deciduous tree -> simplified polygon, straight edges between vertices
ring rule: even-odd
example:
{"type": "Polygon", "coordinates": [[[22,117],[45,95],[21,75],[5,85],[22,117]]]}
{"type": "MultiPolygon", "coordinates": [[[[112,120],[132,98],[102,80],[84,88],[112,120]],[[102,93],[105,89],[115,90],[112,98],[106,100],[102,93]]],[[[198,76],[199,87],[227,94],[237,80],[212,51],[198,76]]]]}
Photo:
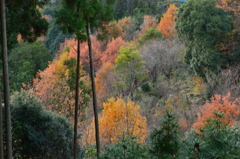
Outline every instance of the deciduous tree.
{"type": "MultiPolygon", "coordinates": [[[[146,118],[140,114],[140,107],[133,102],[129,100],[125,102],[124,99],[120,98],[117,99],[111,98],[107,102],[103,104],[104,109],[103,110],[102,115],[99,120],[100,128],[101,126],[100,132],[100,136],[102,141],[104,145],[108,144],[115,143],[120,140],[118,138],[124,135],[126,136],[134,136],[138,137],[137,140],[138,142],[143,143],[145,140],[147,133],[147,127],[146,118]]],[[[88,129],[89,130],[86,130],[83,137],[85,138],[86,142],[86,144],[93,144],[95,139],[94,134],[94,130],[93,128],[94,122],[93,120],[91,124],[88,129]]]]}
{"type": "Polygon", "coordinates": [[[156,25],[153,25],[153,26],[146,30],[138,39],[139,44],[142,45],[143,45],[148,41],[155,39],[160,39],[162,36],[161,32],[159,32],[159,31],[156,27],[156,25]]]}
{"type": "Polygon", "coordinates": [[[118,55],[117,56],[118,50],[119,50],[121,46],[125,45],[125,41],[120,37],[117,37],[119,38],[113,39],[107,44],[107,48],[106,49],[103,53],[101,59],[102,64],[106,63],[104,62],[109,62],[114,63],[114,62],[118,55]]]}
{"type": "MultiPolygon", "coordinates": [[[[103,23],[109,21],[112,17],[112,10],[111,5],[115,2],[113,1],[100,1],[96,0],[86,1],[79,0],[75,1],[68,1],[64,0],[63,3],[64,9],[60,10],[57,14],[58,14],[58,18],[57,22],[62,25],[62,29],[65,29],[65,31],[69,32],[71,31],[77,35],[78,41],[79,44],[80,36],[84,36],[86,35],[88,44],[89,54],[91,85],[92,83],[93,103],[95,120],[96,128],[96,142],[98,153],[99,155],[100,149],[100,141],[98,132],[99,132],[98,122],[97,107],[97,100],[95,84],[94,77],[94,67],[93,62],[92,47],[90,33],[90,25],[91,27],[92,28],[97,27],[101,27],[103,23]],[[70,22],[68,23],[66,22],[66,18],[69,18],[70,22]],[[78,21],[80,25],[77,25],[73,22],[78,21]],[[86,34],[82,31],[85,27],[86,34]]],[[[75,157],[73,158],[76,158],[76,154],[75,157]]],[[[79,64],[79,59],[78,62],[79,64]]]]}
{"type": "Polygon", "coordinates": [[[131,95],[136,87],[146,78],[147,71],[143,66],[144,63],[142,59],[142,55],[140,53],[136,48],[134,42],[131,42],[126,45],[128,46],[122,46],[119,51],[119,55],[115,61],[116,64],[114,68],[118,78],[119,79],[115,85],[119,88],[119,90],[122,94],[131,95]]]}
{"type": "Polygon", "coordinates": [[[193,128],[194,128],[196,132],[200,133],[202,128],[208,124],[210,119],[217,119],[221,121],[223,125],[227,125],[232,126],[237,120],[240,114],[240,110],[239,105],[240,99],[238,98],[233,98],[229,92],[226,96],[216,95],[213,96],[209,102],[208,101],[202,106],[201,111],[198,115],[198,119],[196,123],[193,124],[193,128]],[[219,112],[221,115],[221,113],[224,115],[220,116],[219,117],[219,112]]]}
{"type": "Polygon", "coordinates": [[[167,11],[164,15],[163,13],[163,17],[162,17],[160,22],[158,26],[159,31],[161,31],[162,35],[163,33],[163,36],[169,39],[176,38],[177,34],[176,35],[175,25],[175,21],[177,18],[177,9],[178,9],[174,4],[170,4],[167,11]]]}
{"type": "Polygon", "coordinates": [[[183,52],[185,48],[183,44],[177,40],[169,41],[162,39],[156,39],[147,43],[143,46],[140,49],[140,53],[141,51],[143,57],[144,65],[149,71],[149,75],[154,79],[156,78],[158,74],[162,74],[166,76],[168,78],[170,78],[172,74],[172,71],[178,68],[185,67],[185,66],[181,59],[181,52],[183,52]]]}
{"type": "Polygon", "coordinates": [[[99,100],[99,105],[102,105],[103,102],[106,102],[106,100],[114,95],[115,91],[113,86],[116,78],[114,72],[114,65],[109,62],[105,62],[102,67],[96,72],[96,90],[99,95],[98,102],[99,100]]]}
{"type": "MultiPolygon", "coordinates": [[[[76,68],[76,59],[71,57],[69,52],[70,48],[67,46],[60,56],[55,58],[55,60],[51,63],[49,63],[48,67],[44,70],[39,72],[36,78],[33,83],[33,88],[28,91],[38,96],[42,101],[45,107],[49,110],[51,110],[69,118],[69,120],[73,122],[73,118],[72,114],[74,109],[74,94],[76,74],[75,70],[76,68]]],[[[88,82],[84,79],[86,74],[86,72],[82,70],[82,65],[80,75],[83,79],[79,81],[79,94],[80,100],[78,106],[81,104],[80,111],[79,113],[84,116],[84,111],[90,98],[90,90],[88,82]]],[[[81,117],[80,121],[84,119],[81,117]]]]}

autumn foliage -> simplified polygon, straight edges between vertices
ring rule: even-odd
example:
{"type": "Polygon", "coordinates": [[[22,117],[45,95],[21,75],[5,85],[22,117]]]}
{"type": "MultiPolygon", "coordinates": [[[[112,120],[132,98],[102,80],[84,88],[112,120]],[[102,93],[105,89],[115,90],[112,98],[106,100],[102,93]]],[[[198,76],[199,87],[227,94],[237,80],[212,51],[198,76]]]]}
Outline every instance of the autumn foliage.
{"type": "Polygon", "coordinates": [[[108,24],[107,29],[108,33],[113,37],[116,38],[118,37],[125,38],[126,34],[124,33],[124,29],[126,26],[130,26],[131,25],[131,21],[129,17],[128,18],[124,18],[120,20],[117,22],[118,21],[113,21],[108,24]]]}
{"type": "Polygon", "coordinates": [[[125,41],[121,38],[123,37],[119,37],[115,39],[111,38],[113,39],[107,44],[107,48],[106,49],[103,53],[101,58],[101,62],[102,64],[106,62],[109,62],[114,63],[114,62],[117,57],[117,53],[120,48],[120,46],[121,46],[125,45],[125,41]]]}
{"type": "Polygon", "coordinates": [[[193,125],[193,129],[194,128],[196,132],[200,133],[200,129],[204,127],[207,123],[208,125],[208,119],[219,119],[225,125],[227,125],[232,126],[236,121],[240,114],[240,110],[239,106],[240,102],[240,98],[235,98],[237,99],[232,98],[230,93],[229,92],[226,96],[216,95],[213,96],[210,101],[205,103],[202,107],[201,109],[201,113],[198,114],[198,119],[196,123],[194,124],[193,125]],[[219,114],[223,114],[221,115],[219,117],[219,114]]]}
{"type": "Polygon", "coordinates": [[[168,9],[166,13],[163,16],[158,26],[159,31],[163,34],[163,36],[169,39],[174,38],[177,36],[175,28],[175,19],[177,18],[176,14],[177,16],[177,10],[178,8],[173,4],[171,4],[168,9]]]}
{"type": "MultiPolygon", "coordinates": [[[[116,143],[122,135],[130,136],[133,135],[139,137],[138,142],[143,143],[147,135],[147,127],[146,118],[141,115],[140,112],[140,107],[133,102],[129,100],[126,102],[121,98],[116,99],[114,98],[110,98],[107,102],[103,104],[104,109],[103,110],[102,115],[99,120],[100,128],[100,135],[101,141],[104,145],[114,143],[116,143]]],[[[94,122],[93,120],[89,128],[85,132],[83,136],[84,141],[85,145],[93,144],[95,143],[94,128],[94,122]]]]}
{"type": "MultiPolygon", "coordinates": [[[[53,111],[61,115],[67,117],[71,121],[73,121],[73,117],[75,98],[75,92],[73,88],[75,87],[75,80],[74,73],[76,69],[76,60],[71,57],[70,47],[69,46],[65,48],[60,56],[55,58],[55,60],[51,63],[49,63],[48,67],[44,70],[39,72],[33,82],[33,87],[27,92],[34,94],[40,98],[44,105],[46,109],[53,111]]],[[[89,101],[89,92],[85,92],[90,88],[86,88],[90,86],[88,82],[87,77],[83,77],[87,73],[81,69],[80,74],[81,72],[80,95],[80,99],[81,111],[82,109],[81,115],[85,115],[84,114],[83,108],[86,107],[87,101],[89,101]]]]}
{"type": "Polygon", "coordinates": [[[96,85],[96,90],[98,94],[98,100],[100,107],[102,104],[102,103],[106,101],[108,97],[109,98],[112,97],[113,93],[113,86],[115,78],[114,77],[114,71],[113,64],[109,62],[105,62],[102,67],[96,72],[96,79],[95,77],[96,85]]]}
{"type": "Polygon", "coordinates": [[[156,18],[148,15],[145,15],[144,18],[143,24],[140,26],[141,30],[139,34],[137,35],[140,36],[143,34],[149,29],[154,26],[156,26],[156,25],[158,21],[156,18]]]}

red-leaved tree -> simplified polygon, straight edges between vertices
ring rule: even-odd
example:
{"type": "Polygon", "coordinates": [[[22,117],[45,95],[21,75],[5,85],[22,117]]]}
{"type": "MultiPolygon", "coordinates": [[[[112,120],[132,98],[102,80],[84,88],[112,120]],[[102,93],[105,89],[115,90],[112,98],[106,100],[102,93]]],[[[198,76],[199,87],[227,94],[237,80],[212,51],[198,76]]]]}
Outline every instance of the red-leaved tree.
{"type": "Polygon", "coordinates": [[[208,124],[208,119],[218,119],[223,122],[222,123],[222,124],[232,126],[237,120],[240,114],[240,108],[239,106],[240,102],[240,98],[233,98],[229,92],[226,96],[216,95],[215,95],[208,101],[202,106],[201,111],[198,115],[198,119],[196,123],[193,124],[193,128],[194,128],[196,132],[201,133],[201,128],[208,124]]]}

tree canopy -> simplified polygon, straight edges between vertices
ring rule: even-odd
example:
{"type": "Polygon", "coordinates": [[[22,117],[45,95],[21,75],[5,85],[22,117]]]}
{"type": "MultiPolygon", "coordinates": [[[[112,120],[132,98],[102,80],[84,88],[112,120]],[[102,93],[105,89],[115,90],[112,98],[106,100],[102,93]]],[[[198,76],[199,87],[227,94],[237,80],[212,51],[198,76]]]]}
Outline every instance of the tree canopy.
{"type": "Polygon", "coordinates": [[[39,70],[43,70],[47,67],[48,63],[48,61],[52,60],[52,58],[43,42],[38,41],[38,42],[33,43],[31,44],[27,43],[23,43],[23,42],[19,43],[18,47],[13,49],[10,54],[9,56],[9,60],[10,76],[11,86],[10,86],[12,90],[19,90],[20,88],[23,84],[27,84],[32,81],[35,76],[39,70]]]}
{"type": "Polygon", "coordinates": [[[40,0],[22,1],[6,0],[6,19],[8,44],[8,48],[10,49],[14,47],[14,46],[17,42],[17,37],[20,33],[22,40],[32,42],[36,41],[37,37],[46,34],[48,26],[47,20],[43,18],[38,8],[42,8],[47,2],[47,0],[43,0],[39,1],[40,0]]]}
{"type": "Polygon", "coordinates": [[[64,117],[58,115],[52,112],[45,110],[44,109],[40,101],[34,95],[28,94],[24,92],[15,92],[11,97],[12,114],[13,128],[13,138],[14,156],[18,158],[34,158],[37,156],[40,158],[61,158],[63,159],[72,158],[73,151],[72,144],[73,130],[71,125],[69,121],[64,117]]]}
{"type": "Polygon", "coordinates": [[[185,44],[187,48],[185,55],[185,60],[191,67],[194,72],[203,77],[205,77],[206,73],[210,71],[215,71],[217,67],[224,67],[228,62],[225,57],[217,46],[226,33],[230,32],[232,29],[231,15],[227,12],[222,9],[216,7],[216,0],[200,0],[202,1],[194,0],[189,0],[188,2],[182,5],[179,9],[177,16],[178,18],[176,24],[177,33],[179,37],[185,44]]]}

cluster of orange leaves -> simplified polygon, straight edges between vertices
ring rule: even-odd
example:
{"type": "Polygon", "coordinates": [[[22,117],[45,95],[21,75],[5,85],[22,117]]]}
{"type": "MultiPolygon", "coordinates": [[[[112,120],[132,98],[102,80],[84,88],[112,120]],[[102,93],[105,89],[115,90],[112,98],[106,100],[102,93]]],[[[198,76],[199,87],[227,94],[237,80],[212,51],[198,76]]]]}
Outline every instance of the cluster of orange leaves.
{"type": "Polygon", "coordinates": [[[139,34],[138,35],[139,37],[145,33],[148,29],[156,25],[157,25],[158,21],[156,18],[148,15],[145,15],[144,18],[143,24],[140,26],[141,30],[139,34]]]}
{"type": "Polygon", "coordinates": [[[213,96],[210,101],[206,102],[202,107],[201,109],[201,113],[198,114],[198,118],[197,122],[193,124],[193,126],[194,130],[198,133],[200,133],[201,128],[208,124],[208,119],[218,119],[225,125],[232,126],[237,120],[240,114],[240,108],[239,106],[240,102],[240,98],[233,98],[229,92],[226,96],[216,95],[213,96]],[[216,113],[224,113],[224,116],[222,117],[217,116],[216,113]]]}
{"type": "MultiPolygon", "coordinates": [[[[109,101],[103,104],[104,110],[103,108],[102,114],[99,120],[100,134],[101,143],[104,145],[108,144],[115,143],[120,139],[118,138],[124,135],[133,135],[139,137],[138,142],[142,143],[144,142],[147,135],[147,127],[146,118],[141,115],[140,112],[140,106],[137,105],[133,102],[129,100],[126,102],[121,98],[115,99],[113,97],[107,100],[109,101]]],[[[83,143],[85,146],[93,144],[95,144],[95,135],[94,122],[93,120],[91,124],[88,128],[84,133],[83,138],[83,143]]]]}
{"type": "Polygon", "coordinates": [[[169,39],[174,38],[178,35],[177,34],[175,28],[175,21],[177,17],[177,9],[178,9],[174,4],[170,4],[172,5],[169,5],[167,12],[165,13],[161,19],[161,20],[158,26],[157,25],[158,30],[162,33],[163,36],[169,39]]]}
{"type": "Polygon", "coordinates": [[[121,38],[123,37],[119,37],[115,39],[113,39],[107,44],[106,49],[103,53],[103,54],[101,58],[101,63],[103,64],[107,62],[115,63],[114,62],[117,57],[118,51],[119,50],[121,46],[125,45],[125,41],[121,38]]]}
{"type": "MultiPolygon", "coordinates": [[[[36,77],[33,81],[33,86],[32,88],[28,90],[28,92],[34,94],[39,97],[46,109],[56,112],[59,114],[69,118],[69,120],[73,122],[74,102],[75,104],[74,95],[75,91],[71,91],[67,81],[69,77],[68,74],[68,69],[67,71],[65,64],[64,66],[64,61],[71,58],[74,55],[71,55],[69,49],[65,49],[58,57],[57,56],[53,62],[49,63],[48,67],[44,70],[43,71],[39,71],[36,77]]],[[[85,74],[83,70],[81,70],[81,74],[85,74]]],[[[80,92],[82,91],[81,89],[80,92]]]]}
{"type": "Polygon", "coordinates": [[[102,67],[96,72],[96,76],[95,80],[96,84],[96,90],[98,94],[98,101],[100,107],[105,100],[106,102],[106,99],[112,96],[112,90],[114,79],[114,73],[113,64],[109,62],[105,62],[102,67]]]}

